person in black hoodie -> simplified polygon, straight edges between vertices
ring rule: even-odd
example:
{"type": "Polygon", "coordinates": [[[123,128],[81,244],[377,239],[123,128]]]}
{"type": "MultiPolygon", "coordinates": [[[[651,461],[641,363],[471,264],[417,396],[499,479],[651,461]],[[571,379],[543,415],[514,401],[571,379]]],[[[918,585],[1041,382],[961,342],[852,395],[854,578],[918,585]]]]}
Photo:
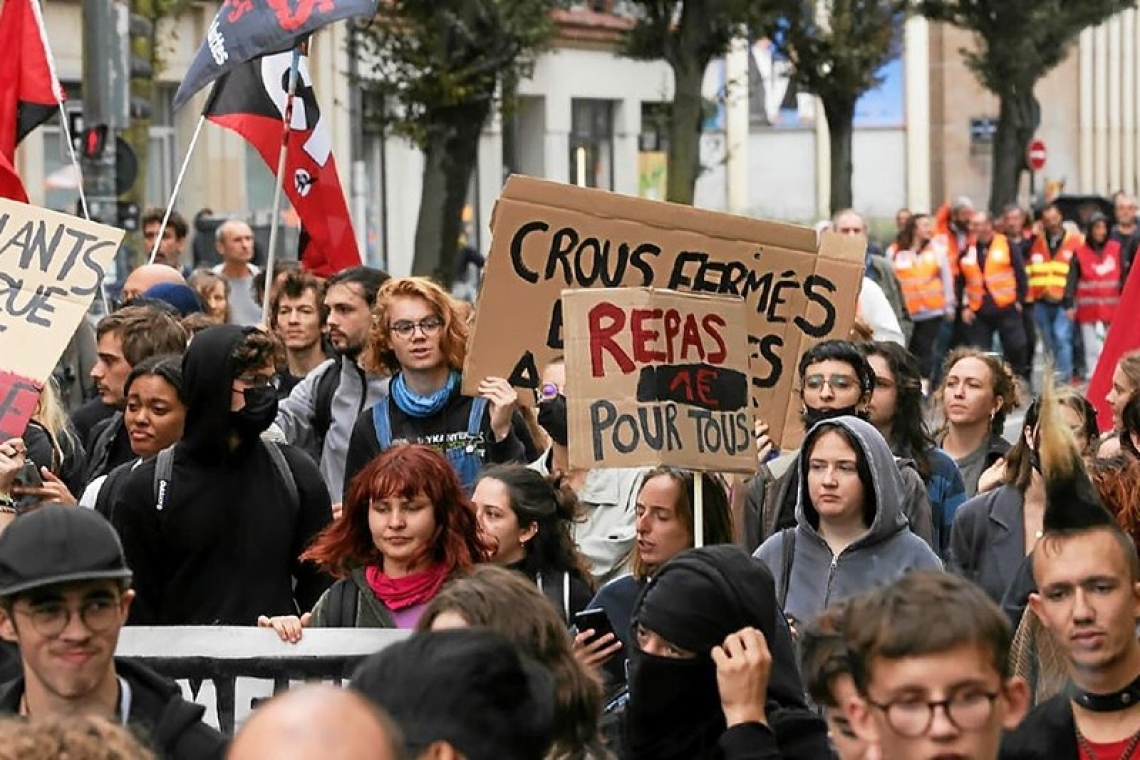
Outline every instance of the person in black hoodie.
{"type": "Polygon", "coordinates": [[[126,725],[162,757],[171,760],[206,760],[223,757],[227,741],[217,731],[201,722],[204,707],[183,700],[179,686],[139,664],[112,657],[135,594],[130,588],[131,575],[118,538],[105,518],[90,510],[53,504],[21,516],[0,536],[0,638],[20,645],[24,671],[18,679],[0,685],[0,714],[25,716],[28,720],[86,714],[99,715],[126,725]]]}
{"type": "Polygon", "coordinates": [[[353,477],[376,456],[397,443],[419,443],[438,449],[448,458],[469,494],[483,464],[533,461],[538,455],[522,417],[516,411],[517,393],[505,378],[484,377],[478,385],[478,397],[463,395],[461,374],[467,343],[467,325],[455,307],[455,300],[433,282],[421,276],[389,279],[377,294],[364,368],[378,375],[392,375],[388,397],[361,413],[350,436],[344,476],[346,498],[353,477]]]}
{"type": "Polygon", "coordinates": [[[298,558],[310,542],[332,519],[330,497],[314,461],[292,446],[260,441],[260,437],[275,418],[277,402],[274,359],[277,344],[271,336],[255,328],[225,325],[206,329],[195,337],[182,362],[187,415],[183,438],[174,447],[133,469],[115,496],[113,515],[136,579],[137,598],[132,611],[131,624],[186,625],[255,625],[259,614],[284,615],[308,611],[331,581],[314,566],[298,558]],[[168,474],[158,468],[167,456],[168,474]]]}
{"type": "Polygon", "coordinates": [[[771,572],[738,547],[720,545],[689,550],[668,561],[651,579],[635,605],[632,628],[635,645],[630,657],[628,706],[625,718],[623,760],[770,760],[815,759],[831,757],[825,723],[807,707],[790,631],[778,606],[771,572]]]}

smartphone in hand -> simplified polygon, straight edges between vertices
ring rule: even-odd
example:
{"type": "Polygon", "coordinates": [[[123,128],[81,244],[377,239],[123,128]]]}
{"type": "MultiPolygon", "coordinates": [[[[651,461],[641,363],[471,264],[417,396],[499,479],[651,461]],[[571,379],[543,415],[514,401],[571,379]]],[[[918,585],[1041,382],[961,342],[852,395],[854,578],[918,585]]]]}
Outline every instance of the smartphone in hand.
{"type": "Polygon", "coordinates": [[[614,633],[612,625],[605,611],[601,609],[586,609],[576,613],[574,617],[576,629],[581,632],[593,629],[594,633],[586,643],[591,644],[607,634],[614,633]]]}

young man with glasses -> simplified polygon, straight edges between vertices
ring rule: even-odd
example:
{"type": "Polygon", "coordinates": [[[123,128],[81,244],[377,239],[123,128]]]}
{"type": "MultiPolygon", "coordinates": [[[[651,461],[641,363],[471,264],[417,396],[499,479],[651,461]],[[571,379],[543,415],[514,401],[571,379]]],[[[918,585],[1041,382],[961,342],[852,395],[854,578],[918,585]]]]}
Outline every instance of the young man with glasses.
{"type": "MultiPolygon", "coordinates": [[[[1011,676],[1010,650],[1013,634],[1005,614],[978,587],[954,575],[931,571],[913,571],[893,583],[851,601],[844,615],[843,627],[848,662],[858,695],[849,697],[843,706],[858,737],[878,749],[880,757],[913,760],[952,758],[960,760],[997,760],[1003,732],[1016,728],[1027,708],[1030,693],[1024,680],[1011,676]]],[[[1075,755],[1055,754],[1050,757],[1073,759],[1075,755]]]]}
{"type": "Polygon", "coordinates": [[[289,445],[261,441],[277,412],[275,360],[280,347],[273,336],[258,329],[227,325],[209,328],[196,335],[185,355],[182,369],[187,412],[183,438],[172,448],[137,466],[124,480],[114,499],[113,517],[135,576],[136,599],[130,616],[133,624],[192,625],[255,625],[259,614],[288,615],[309,610],[330,581],[310,563],[297,560],[306,546],[332,518],[329,495],[315,463],[305,453],[289,445]]]}
{"type": "MultiPolygon", "coordinates": [[[[815,345],[802,355],[798,366],[801,405],[801,420],[805,431],[820,421],[846,415],[858,416],[865,419],[875,384],[875,375],[865,355],[854,343],[844,340],[828,340],[815,345]]],[[[746,486],[743,526],[746,548],[755,549],[774,532],[796,525],[795,510],[800,485],[797,449],[761,462],[757,475],[746,486]]],[[[909,460],[898,460],[904,483],[904,502],[901,507],[909,522],[909,529],[928,543],[932,543],[932,522],[930,504],[923,481],[909,460]]],[[[760,452],[771,448],[766,425],[761,421],[757,426],[757,445],[760,452]]]]}
{"type": "Polygon", "coordinates": [[[222,758],[226,742],[218,732],[201,722],[204,707],[183,700],[178,685],[133,662],[113,658],[120,632],[132,603],[131,577],[117,535],[101,515],[90,510],[53,504],[19,517],[0,537],[0,638],[18,644],[23,661],[23,676],[0,686],[0,713],[22,716],[30,721],[86,715],[101,716],[127,726],[162,757],[178,760],[222,758]]]}
{"type": "Polygon", "coordinates": [[[527,462],[527,446],[533,447],[524,422],[516,410],[517,393],[505,378],[482,378],[475,398],[461,394],[460,386],[468,333],[467,324],[456,309],[456,301],[433,281],[415,276],[388,280],[379,291],[373,313],[365,368],[379,375],[391,375],[389,396],[360,416],[352,432],[346,462],[344,482],[346,491],[353,476],[378,454],[398,443],[419,443],[437,448],[449,459],[464,486],[470,490],[483,463],[527,462]]]}

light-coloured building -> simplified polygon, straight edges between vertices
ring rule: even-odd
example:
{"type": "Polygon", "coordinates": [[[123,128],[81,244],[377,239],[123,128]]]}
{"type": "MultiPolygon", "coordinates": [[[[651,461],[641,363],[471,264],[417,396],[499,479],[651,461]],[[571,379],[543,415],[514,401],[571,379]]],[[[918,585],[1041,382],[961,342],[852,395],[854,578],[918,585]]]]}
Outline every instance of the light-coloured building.
{"type": "MultiPolygon", "coordinates": [[[[512,171],[653,198],[662,196],[666,134],[659,116],[672,95],[672,74],[666,63],[633,61],[616,53],[629,19],[611,13],[613,3],[600,2],[560,13],[560,38],[537,62],[533,76],[520,84],[518,109],[485,128],[465,219],[468,235],[480,250],[487,251],[490,216],[503,179],[512,171]]],[[[997,112],[996,101],[979,86],[958,52],[972,40],[960,31],[912,18],[903,29],[904,56],[886,69],[884,84],[859,103],[854,140],[854,205],[870,218],[889,219],[900,206],[928,210],[963,193],[984,204],[989,194],[990,147],[986,140],[997,112]]],[[[814,97],[789,90],[787,64],[761,40],[712,65],[705,79],[706,97],[720,105],[706,123],[696,201],[702,207],[809,223],[826,215],[829,190],[827,131],[814,97]]],[[[1136,191],[1140,114],[1136,10],[1084,34],[1073,54],[1038,86],[1049,163],[1037,183],[1063,179],[1066,192],[1108,193],[1117,188],[1136,191]]],[[[406,139],[371,132],[361,114],[380,106],[352,85],[347,26],[339,23],[314,35],[309,66],[315,90],[333,137],[334,153],[366,260],[398,274],[409,272],[421,186],[422,156],[406,139]]],[[[191,160],[177,206],[188,219],[202,208],[268,223],[273,176],[255,152],[238,136],[207,122],[191,160]]],[[[148,202],[165,205],[204,103],[205,91],[175,115],[169,103],[218,6],[196,2],[182,17],[159,26],[165,64],[159,75],[147,179],[148,202]]],[[[26,138],[17,163],[33,202],[62,209],[75,206],[75,177],[66,160],[59,125],[55,121],[26,138]]],[[[74,0],[54,0],[43,8],[59,74],[75,108],[81,108],[82,4],[74,0]]]]}

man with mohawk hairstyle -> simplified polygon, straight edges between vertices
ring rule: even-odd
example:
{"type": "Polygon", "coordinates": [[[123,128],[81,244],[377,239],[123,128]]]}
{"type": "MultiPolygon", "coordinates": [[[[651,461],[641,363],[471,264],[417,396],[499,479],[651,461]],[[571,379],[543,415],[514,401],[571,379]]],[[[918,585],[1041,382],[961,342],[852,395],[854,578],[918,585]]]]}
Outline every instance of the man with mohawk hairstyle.
{"type": "Polygon", "coordinates": [[[1045,480],[1046,500],[1042,534],[1031,556],[1033,576],[1038,590],[1029,595],[1029,608],[1051,632],[1067,658],[1068,683],[1062,692],[1037,706],[1003,744],[1001,760],[1043,759],[1104,760],[1140,760],[1140,646],[1135,627],[1140,613],[1140,562],[1135,545],[1101,502],[1081,460],[1079,449],[1059,414],[1052,381],[1047,379],[1042,393],[1038,451],[1045,480]]]}

